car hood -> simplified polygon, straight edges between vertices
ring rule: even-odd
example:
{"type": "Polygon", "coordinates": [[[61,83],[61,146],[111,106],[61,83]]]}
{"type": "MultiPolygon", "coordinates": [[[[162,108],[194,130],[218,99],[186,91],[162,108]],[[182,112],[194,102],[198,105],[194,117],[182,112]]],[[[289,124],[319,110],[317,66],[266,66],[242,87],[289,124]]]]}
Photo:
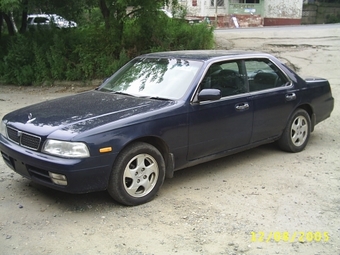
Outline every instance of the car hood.
{"type": "Polygon", "coordinates": [[[30,106],[11,112],[4,117],[8,125],[23,131],[36,134],[42,136],[46,136],[57,130],[63,130],[74,135],[112,122],[116,122],[118,126],[139,121],[138,115],[143,114],[145,118],[152,116],[151,112],[160,111],[165,107],[175,104],[175,101],[167,100],[159,100],[114,94],[97,91],[90,91],[83,93],[65,97],[44,102],[30,106]]]}

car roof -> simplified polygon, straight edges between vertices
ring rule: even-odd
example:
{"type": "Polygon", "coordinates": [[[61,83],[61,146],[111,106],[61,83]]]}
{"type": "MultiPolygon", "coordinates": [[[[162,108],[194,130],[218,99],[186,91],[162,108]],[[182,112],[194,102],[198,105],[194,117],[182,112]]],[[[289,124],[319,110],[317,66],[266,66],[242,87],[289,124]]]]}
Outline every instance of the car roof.
{"type": "Polygon", "coordinates": [[[140,58],[150,57],[153,58],[174,58],[196,60],[208,60],[216,58],[227,57],[233,58],[238,57],[249,57],[254,56],[258,57],[260,56],[265,57],[269,57],[270,55],[263,53],[252,51],[229,50],[185,50],[183,51],[174,51],[160,52],[145,54],[140,56],[140,58]]]}
{"type": "Polygon", "coordinates": [[[54,14],[31,14],[27,15],[27,17],[57,17],[60,15],[54,14]]]}

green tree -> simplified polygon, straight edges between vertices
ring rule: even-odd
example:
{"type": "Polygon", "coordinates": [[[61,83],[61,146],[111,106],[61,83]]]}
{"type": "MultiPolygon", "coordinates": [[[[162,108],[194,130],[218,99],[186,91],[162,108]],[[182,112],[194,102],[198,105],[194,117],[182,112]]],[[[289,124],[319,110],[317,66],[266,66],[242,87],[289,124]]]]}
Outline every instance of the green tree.
{"type": "Polygon", "coordinates": [[[0,38],[3,25],[3,20],[5,21],[9,35],[14,35],[15,33],[14,25],[11,19],[11,12],[20,8],[21,1],[19,0],[0,0],[0,38]]]}
{"type": "MultiPolygon", "coordinates": [[[[180,18],[170,18],[159,10],[171,0],[148,0],[79,0],[75,1],[63,0],[0,0],[0,24],[4,20],[4,29],[8,28],[8,34],[15,35],[12,16],[14,17],[20,33],[15,36],[3,36],[0,41],[1,46],[0,57],[0,83],[27,85],[44,82],[52,82],[58,80],[82,80],[101,79],[110,75],[130,59],[142,53],[149,52],[186,49],[204,49],[211,48],[213,44],[213,30],[203,23],[195,25],[190,25],[180,18]],[[35,29],[29,32],[27,31],[27,13],[54,13],[62,16],[69,20],[75,20],[80,26],[76,29],[59,29],[52,27],[48,29],[35,29]]],[[[172,7],[176,7],[173,0],[172,7]]]]}
{"type": "MultiPolygon", "coordinates": [[[[98,0],[100,9],[103,16],[104,21],[106,30],[114,29],[115,33],[116,40],[120,46],[122,44],[123,34],[125,22],[127,18],[136,17],[137,19],[143,17],[142,13],[151,15],[159,10],[162,6],[170,4],[170,1],[174,6],[178,1],[164,0],[142,0],[144,1],[136,0],[98,0]]],[[[118,47],[115,51],[115,56],[119,56],[119,52],[118,47]]]]}

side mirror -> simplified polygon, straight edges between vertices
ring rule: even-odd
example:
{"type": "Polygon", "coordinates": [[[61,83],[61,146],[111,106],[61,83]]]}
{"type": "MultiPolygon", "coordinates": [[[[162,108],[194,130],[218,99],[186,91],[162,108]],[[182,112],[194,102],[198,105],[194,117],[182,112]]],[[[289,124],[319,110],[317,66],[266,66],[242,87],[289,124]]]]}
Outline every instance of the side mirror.
{"type": "Polygon", "coordinates": [[[198,100],[201,101],[212,101],[219,100],[221,97],[221,91],[218,89],[204,89],[200,91],[198,95],[198,100]]]}

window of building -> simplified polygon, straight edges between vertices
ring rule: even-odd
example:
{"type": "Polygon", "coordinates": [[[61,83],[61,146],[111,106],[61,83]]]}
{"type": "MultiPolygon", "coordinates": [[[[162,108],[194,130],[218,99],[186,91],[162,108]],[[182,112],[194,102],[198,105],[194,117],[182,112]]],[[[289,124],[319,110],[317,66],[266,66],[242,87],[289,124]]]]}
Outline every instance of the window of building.
{"type": "Polygon", "coordinates": [[[260,3],[260,0],[232,0],[231,3],[260,3]]]}
{"type": "MultiPolygon", "coordinates": [[[[224,6],[224,0],[216,0],[217,7],[218,6],[224,6]]],[[[211,6],[215,6],[215,0],[211,0],[210,3],[211,1],[211,6]]]]}
{"type": "Polygon", "coordinates": [[[197,0],[192,0],[192,6],[197,6],[197,0]]]}

